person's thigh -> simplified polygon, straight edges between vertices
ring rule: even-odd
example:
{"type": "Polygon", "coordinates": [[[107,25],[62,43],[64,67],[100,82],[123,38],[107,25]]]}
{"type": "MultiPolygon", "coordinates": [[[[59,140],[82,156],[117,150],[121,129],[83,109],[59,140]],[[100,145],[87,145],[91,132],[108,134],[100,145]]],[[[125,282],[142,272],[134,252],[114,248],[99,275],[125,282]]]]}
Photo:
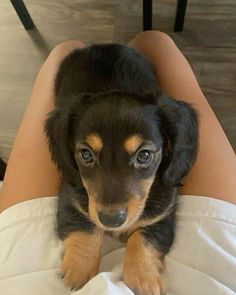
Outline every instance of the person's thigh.
{"type": "Polygon", "coordinates": [[[9,207],[19,202],[40,197],[48,196],[57,194],[60,186],[60,176],[54,163],[52,162],[47,143],[46,137],[44,133],[44,123],[48,113],[54,108],[54,93],[53,95],[54,80],[60,61],[74,49],[84,47],[84,44],[79,41],[67,41],[60,44],[54,48],[41,68],[37,77],[33,88],[32,95],[30,99],[15,140],[8,163],[3,185],[0,195],[0,212],[9,207]]]}
{"type": "Polygon", "coordinates": [[[180,99],[193,104],[200,114],[200,140],[199,153],[195,164],[190,172],[183,181],[184,186],[181,190],[181,194],[194,195],[201,195],[221,199],[236,204],[236,158],[233,150],[222,128],[213,111],[209,105],[200,88],[192,70],[186,59],[176,46],[171,38],[162,32],[154,31],[150,31],[137,35],[128,45],[136,48],[140,51],[151,61],[155,68],[157,80],[164,91],[170,96],[180,101],[180,99]]]}

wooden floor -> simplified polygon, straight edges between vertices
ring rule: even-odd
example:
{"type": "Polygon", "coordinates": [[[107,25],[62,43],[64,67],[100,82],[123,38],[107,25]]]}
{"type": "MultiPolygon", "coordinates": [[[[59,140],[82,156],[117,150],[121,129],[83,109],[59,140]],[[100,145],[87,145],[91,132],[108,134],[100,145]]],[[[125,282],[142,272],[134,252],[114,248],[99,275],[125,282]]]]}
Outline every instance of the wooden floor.
{"type": "MultiPolygon", "coordinates": [[[[2,0],[0,4],[0,101],[0,156],[7,160],[18,128],[29,98],[34,80],[40,66],[50,50],[57,44],[67,39],[79,39],[88,44],[102,42],[113,42],[127,43],[134,35],[142,30],[142,0],[128,0],[124,1],[114,0],[75,0],[71,1],[63,0],[24,0],[37,26],[37,31],[30,33],[24,30],[9,0],[2,0]]],[[[236,5],[236,0],[191,0],[187,9],[184,33],[173,33],[173,28],[176,0],[155,0],[154,5],[154,28],[165,31],[172,36],[189,61],[208,100],[220,121],[234,148],[236,148],[236,5]]]]}

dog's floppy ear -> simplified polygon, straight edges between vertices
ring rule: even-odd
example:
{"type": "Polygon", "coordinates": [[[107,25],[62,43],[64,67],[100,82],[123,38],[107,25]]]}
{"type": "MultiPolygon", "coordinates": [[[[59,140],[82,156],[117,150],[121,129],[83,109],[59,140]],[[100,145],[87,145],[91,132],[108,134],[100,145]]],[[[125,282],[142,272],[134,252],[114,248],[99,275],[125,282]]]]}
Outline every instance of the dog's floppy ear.
{"type": "Polygon", "coordinates": [[[188,173],[193,164],[196,159],[198,148],[198,116],[196,110],[189,104],[183,101],[179,101],[172,99],[167,96],[162,95],[157,102],[157,111],[160,122],[160,127],[164,138],[163,153],[163,159],[160,166],[163,181],[171,185],[176,186],[181,185],[180,182],[183,177],[188,173]]]}
{"type": "Polygon", "coordinates": [[[50,113],[49,113],[48,117],[45,123],[45,131],[47,136],[49,147],[51,153],[52,159],[56,164],[58,168],[62,173],[66,180],[72,183],[79,177],[79,172],[75,161],[73,155],[73,134],[71,131],[71,124],[73,119],[73,115],[68,108],[64,108],[60,109],[56,108],[50,113]]]}
{"type": "Polygon", "coordinates": [[[79,186],[81,179],[78,167],[74,158],[75,146],[75,136],[73,128],[75,120],[77,125],[91,103],[94,93],[82,93],[82,94],[69,96],[66,98],[58,96],[57,99],[57,106],[53,111],[49,113],[44,126],[44,130],[46,134],[52,159],[56,164],[59,170],[62,174],[66,181],[72,185],[79,186]]]}

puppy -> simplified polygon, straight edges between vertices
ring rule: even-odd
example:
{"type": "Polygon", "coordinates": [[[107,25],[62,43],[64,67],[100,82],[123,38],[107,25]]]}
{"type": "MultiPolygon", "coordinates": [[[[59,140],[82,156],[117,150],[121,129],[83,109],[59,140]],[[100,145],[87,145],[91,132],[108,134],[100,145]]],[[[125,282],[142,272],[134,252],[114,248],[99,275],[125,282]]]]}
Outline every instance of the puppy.
{"type": "Polygon", "coordinates": [[[75,50],[62,61],[55,80],[55,109],[49,115],[45,124],[45,128],[52,157],[62,174],[65,186],[60,193],[57,218],[57,230],[59,238],[63,240],[64,250],[61,267],[65,284],[73,289],[81,288],[87,281],[97,274],[100,260],[100,251],[103,235],[107,233],[127,242],[124,264],[123,277],[125,283],[138,295],[164,294],[165,288],[161,275],[165,255],[169,251],[174,239],[178,188],[181,184],[181,179],[188,173],[196,158],[198,147],[198,113],[187,103],[175,100],[163,95],[157,84],[152,66],[143,56],[134,49],[116,44],[103,44],[75,50]]]}

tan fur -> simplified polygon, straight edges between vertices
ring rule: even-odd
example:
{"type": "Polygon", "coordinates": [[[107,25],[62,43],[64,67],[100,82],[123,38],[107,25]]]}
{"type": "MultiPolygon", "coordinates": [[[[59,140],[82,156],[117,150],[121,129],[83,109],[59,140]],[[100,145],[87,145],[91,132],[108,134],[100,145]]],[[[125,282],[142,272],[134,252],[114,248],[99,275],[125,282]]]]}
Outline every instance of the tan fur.
{"type": "Polygon", "coordinates": [[[133,221],[128,223],[127,226],[128,226],[131,228],[127,229],[131,232],[137,229],[137,224],[136,222],[142,213],[149,194],[150,188],[153,182],[154,178],[155,177],[151,177],[147,179],[141,181],[140,185],[142,189],[142,194],[141,198],[139,198],[136,196],[131,196],[131,197],[128,203],[128,221],[133,221]],[[132,226],[130,227],[131,223],[132,223],[132,226]]]}
{"type": "Polygon", "coordinates": [[[100,224],[98,217],[98,213],[97,204],[94,197],[90,195],[89,196],[89,213],[90,217],[95,223],[96,224],[100,224]]]}
{"type": "Polygon", "coordinates": [[[144,193],[146,196],[149,192],[150,188],[153,183],[154,179],[154,177],[150,177],[150,178],[142,180],[141,182],[141,186],[144,193]]]}
{"type": "Polygon", "coordinates": [[[133,154],[139,147],[142,143],[143,142],[143,138],[138,135],[134,135],[130,136],[126,139],[124,143],[124,147],[129,154],[133,154]]]}
{"type": "Polygon", "coordinates": [[[72,232],[64,241],[64,255],[62,261],[61,267],[61,271],[64,276],[64,281],[67,286],[71,288],[76,289],[80,288],[90,279],[97,274],[99,268],[100,260],[100,250],[102,241],[103,233],[101,230],[95,229],[94,233],[72,232]]]}
{"type": "Polygon", "coordinates": [[[85,179],[81,177],[81,180],[83,185],[86,190],[87,192],[88,190],[89,184],[88,183],[85,179]]]}
{"type": "Polygon", "coordinates": [[[88,216],[88,214],[81,206],[79,202],[80,201],[73,200],[72,203],[75,208],[84,215],[87,216],[88,216]]]}
{"type": "Polygon", "coordinates": [[[157,295],[164,294],[165,288],[164,283],[161,277],[161,272],[163,269],[163,264],[160,258],[162,254],[156,250],[152,245],[145,241],[142,235],[139,231],[135,231],[129,239],[127,244],[125,256],[123,276],[124,280],[128,287],[134,290],[136,295],[157,295]]]}
{"type": "Polygon", "coordinates": [[[86,143],[94,150],[92,151],[99,152],[101,151],[103,147],[103,143],[101,137],[97,134],[94,133],[89,135],[86,138],[86,143]]]}

